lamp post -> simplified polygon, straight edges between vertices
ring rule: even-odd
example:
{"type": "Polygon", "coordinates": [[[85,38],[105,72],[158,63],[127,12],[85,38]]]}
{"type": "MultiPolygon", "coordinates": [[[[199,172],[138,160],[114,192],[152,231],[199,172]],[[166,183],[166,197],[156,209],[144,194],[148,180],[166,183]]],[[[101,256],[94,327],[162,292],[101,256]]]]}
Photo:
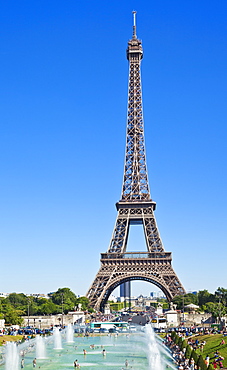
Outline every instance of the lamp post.
{"type": "Polygon", "coordinates": [[[61,293],[62,299],[62,321],[61,319],[62,323],[61,326],[62,324],[62,330],[63,328],[63,318],[64,312],[63,308],[64,300],[64,295],[65,294],[61,293]]]}
{"type": "Polygon", "coordinates": [[[30,322],[29,317],[29,313],[30,315],[29,309],[30,301],[28,297],[28,327],[29,325],[29,320],[30,322]]]}
{"type": "Polygon", "coordinates": [[[220,305],[221,301],[221,297],[219,293],[218,299],[219,297],[218,310],[218,323],[220,327],[221,325],[221,306],[220,305]]]}
{"type": "Polygon", "coordinates": [[[184,327],[185,318],[185,316],[184,309],[185,311],[184,300],[184,294],[182,297],[182,323],[184,327]]]}

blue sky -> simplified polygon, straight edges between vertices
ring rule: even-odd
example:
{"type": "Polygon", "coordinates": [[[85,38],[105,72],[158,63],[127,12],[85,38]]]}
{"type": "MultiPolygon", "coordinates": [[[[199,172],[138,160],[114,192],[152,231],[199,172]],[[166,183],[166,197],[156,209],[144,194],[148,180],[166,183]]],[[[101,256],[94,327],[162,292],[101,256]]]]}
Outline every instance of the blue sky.
{"type": "MultiPolygon", "coordinates": [[[[226,169],[227,109],[227,47],[226,1],[111,1],[38,1],[1,1],[0,21],[1,25],[0,112],[0,249],[1,260],[0,277],[0,292],[46,293],[67,286],[80,295],[85,295],[99,268],[100,253],[107,251],[117,214],[114,204],[120,199],[123,174],[127,104],[128,63],[126,56],[127,43],[132,34],[132,10],[137,10],[137,34],[143,43],[142,80],[147,161],[152,199],[157,202],[156,218],[165,249],[173,253],[173,267],[187,291],[207,289],[213,293],[218,286],[227,287],[226,261],[227,257],[226,239],[227,177],[226,169]]],[[[134,250],[144,249],[141,230],[131,229],[128,248],[134,250]]],[[[157,289],[152,284],[133,283],[133,294],[147,294],[157,289]]]]}

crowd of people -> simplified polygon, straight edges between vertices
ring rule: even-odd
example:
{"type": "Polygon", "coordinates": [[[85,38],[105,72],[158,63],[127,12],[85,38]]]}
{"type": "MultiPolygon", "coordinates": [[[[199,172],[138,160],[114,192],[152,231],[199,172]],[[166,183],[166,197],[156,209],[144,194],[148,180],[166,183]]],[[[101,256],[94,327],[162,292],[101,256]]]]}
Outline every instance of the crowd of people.
{"type": "MultiPolygon", "coordinates": [[[[186,347],[181,350],[180,346],[173,341],[170,334],[167,334],[165,341],[166,346],[170,349],[174,361],[179,370],[199,370],[200,368],[195,362],[195,360],[191,357],[190,359],[185,356],[186,352],[186,347]]],[[[210,358],[207,354],[204,361],[207,367],[212,364],[214,369],[223,369],[223,362],[224,358],[217,349],[210,358]]],[[[200,354],[202,354],[206,344],[206,340],[199,341],[199,339],[195,337],[196,338],[189,338],[187,342],[191,349],[192,350],[199,350],[200,354]]],[[[225,341],[223,338],[219,346],[225,345],[225,341]]]]}

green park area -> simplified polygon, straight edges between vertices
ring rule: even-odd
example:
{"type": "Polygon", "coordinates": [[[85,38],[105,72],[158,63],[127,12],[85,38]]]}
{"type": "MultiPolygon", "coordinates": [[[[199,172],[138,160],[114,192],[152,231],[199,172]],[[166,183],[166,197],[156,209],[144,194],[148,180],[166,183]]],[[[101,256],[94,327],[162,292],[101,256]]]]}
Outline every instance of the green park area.
{"type": "Polygon", "coordinates": [[[226,343],[223,345],[220,344],[223,338],[223,334],[214,334],[212,335],[203,335],[199,337],[199,341],[206,341],[206,343],[203,349],[203,350],[202,354],[201,351],[200,350],[196,350],[196,351],[199,356],[201,353],[204,359],[205,359],[207,355],[210,357],[210,364],[214,358],[214,354],[217,350],[220,354],[220,356],[224,358],[223,363],[223,367],[227,367],[227,340],[223,339],[226,341],[226,343]]]}
{"type": "Polygon", "coordinates": [[[207,369],[206,363],[200,363],[202,357],[204,361],[208,355],[209,357],[209,365],[208,369],[210,370],[214,369],[213,365],[212,365],[215,359],[215,353],[218,353],[218,357],[221,357],[222,359],[223,368],[227,368],[227,341],[223,334],[218,334],[195,335],[187,337],[187,338],[179,336],[174,332],[172,332],[171,336],[173,340],[181,349],[181,350],[186,349],[185,353],[185,357],[189,359],[193,358],[196,364],[203,370],[207,369]],[[188,343],[191,339],[198,340],[198,345],[196,349],[192,349],[188,343]],[[201,343],[206,343],[202,346],[201,343]]]}
{"type": "Polygon", "coordinates": [[[10,341],[14,342],[21,341],[23,337],[22,335],[3,335],[5,336],[0,336],[0,346],[4,345],[5,342],[10,341]]]}

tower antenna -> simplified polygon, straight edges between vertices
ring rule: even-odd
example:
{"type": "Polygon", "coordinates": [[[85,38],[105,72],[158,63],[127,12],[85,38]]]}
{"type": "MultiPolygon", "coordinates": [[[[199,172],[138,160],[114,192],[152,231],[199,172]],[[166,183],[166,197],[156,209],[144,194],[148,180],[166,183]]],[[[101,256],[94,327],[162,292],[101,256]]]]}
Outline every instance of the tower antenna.
{"type": "Polygon", "coordinates": [[[136,39],[137,38],[136,33],[136,14],[137,12],[136,11],[132,11],[133,17],[133,38],[136,39]]]}

